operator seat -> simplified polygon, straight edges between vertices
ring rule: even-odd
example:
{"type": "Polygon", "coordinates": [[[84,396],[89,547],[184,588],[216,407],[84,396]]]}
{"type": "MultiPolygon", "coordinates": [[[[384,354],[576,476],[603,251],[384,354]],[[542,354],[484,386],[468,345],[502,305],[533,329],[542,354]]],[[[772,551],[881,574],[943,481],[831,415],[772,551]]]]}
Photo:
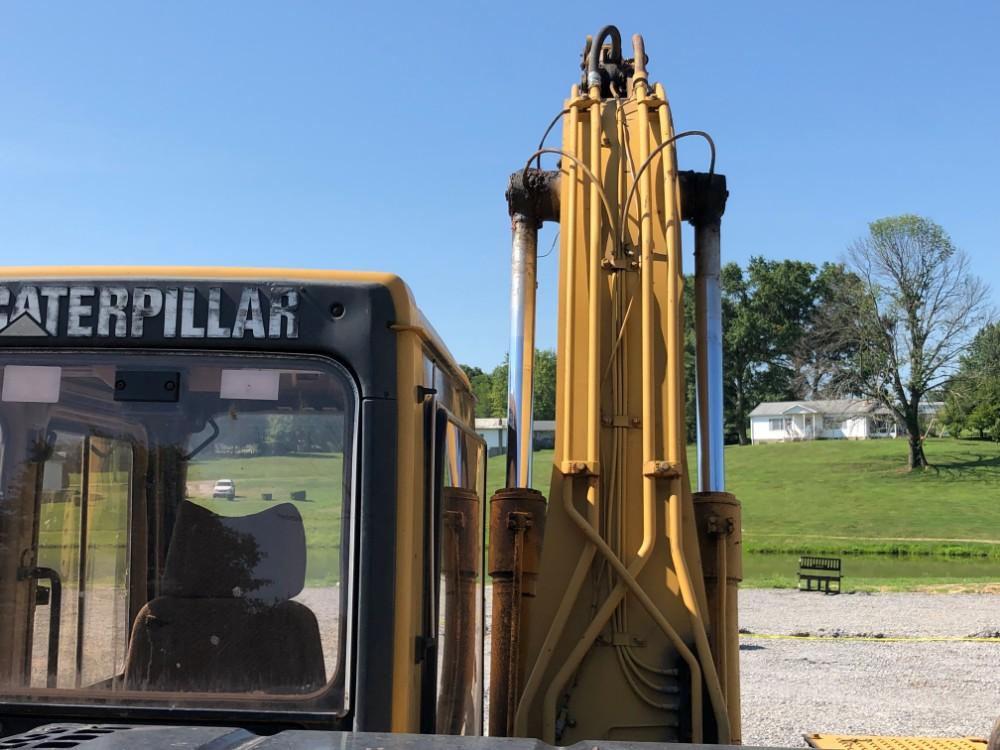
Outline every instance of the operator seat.
{"type": "Polygon", "coordinates": [[[125,663],[125,688],[131,690],[220,692],[307,693],[321,688],[326,681],[320,634],[316,618],[310,609],[291,599],[302,591],[305,579],[306,549],[302,516],[292,503],[284,503],[246,517],[224,517],[188,501],[181,501],[165,562],[162,595],[148,602],[139,612],[134,623],[125,663]]]}

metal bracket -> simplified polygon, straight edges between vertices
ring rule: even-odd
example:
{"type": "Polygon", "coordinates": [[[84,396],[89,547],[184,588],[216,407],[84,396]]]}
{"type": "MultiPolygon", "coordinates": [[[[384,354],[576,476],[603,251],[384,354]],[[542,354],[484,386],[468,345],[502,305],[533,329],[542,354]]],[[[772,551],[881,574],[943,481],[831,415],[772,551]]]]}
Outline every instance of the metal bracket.
{"type": "Polygon", "coordinates": [[[539,228],[544,221],[559,221],[560,170],[543,170],[528,168],[510,175],[506,196],[510,216],[521,215],[527,217],[539,228]]]}
{"type": "Polygon", "coordinates": [[[720,536],[727,536],[733,534],[735,530],[735,523],[733,518],[723,517],[716,515],[711,515],[706,520],[706,530],[708,534],[720,536]]]}
{"type": "Polygon", "coordinates": [[[728,195],[727,184],[725,175],[704,173],[692,171],[679,171],[678,176],[681,194],[682,219],[694,225],[718,223],[723,215],[728,195]]]}
{"type": "Polygon", "coordinates": [[[464,529],[466,525],[464,513],[457,511],[447,510],[442,513],[443,520],[443,524],[446,528],[458,530],[464,529]]]}
{"type": "Polygon", "coordinates": [[[632,647],[645,645],[645,641],[637,636],[628,635],[630,634],[623,632],[613,632],[610,641],[605,639],[606,644],[614,646],[623,646],[632,647]]]}
{"type": "Polygon", "coordinates": [[[637,428],[641,426],[641,421],[639,417],[630,417],[626,415],[620,415],[608,416],[602,416],[602,425],[606,427],[621,428],[637,428]]]}
{"type": "Polygon", "coordinates": [[[681,477],[681,471],[678,465],[666,461],[658,460],[649,461],[644,464],[643,476],[659,479],[669,479],[681,477]]]}
{"type": "Polygon", "coordinates": [[[623,256],[607,253],[600,263],[603,270],[610,272],[626,271],[627,272],[634,272],[638,270],[639,266],[638,260],[633,256],[627,254],[623,256]]]}
{"type": "Polygon", "coordinates": [[[415,641],[415,663],[418,664],[422,663],[429,658],[436,648],[436,637],[416,636],[415,641]]]}
{"type": "Polygon", "coordinates": [[[432,396],[437,394],[436,388],[419,385],[416,388],[416,399],[418,403],[422,403],[428,396],[432,396]]]}
{"type": "Polygon", "coordinates": [[[600,464],[596,461],[587,461],[571,460],[569,461],[561,461],[559,464],[559,469],[562,474],[569,476],[586,476],[595,477],[599,475],[600,471],[600,464]]]}
{"type": "Polygon", "coordinates": [[[533,526],[533,519],[530,513],[514,511],[509,513],[507,517],[507,528],[513,531],[525,531],[533,526]]]}

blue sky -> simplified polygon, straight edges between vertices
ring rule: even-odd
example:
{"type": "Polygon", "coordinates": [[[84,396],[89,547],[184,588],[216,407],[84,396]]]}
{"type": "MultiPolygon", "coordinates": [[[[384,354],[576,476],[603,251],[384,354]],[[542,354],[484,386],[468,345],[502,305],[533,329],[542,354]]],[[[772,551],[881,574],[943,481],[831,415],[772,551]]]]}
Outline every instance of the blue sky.
{"type": "MultiPolygon", "coordinates": [[[[723,230],[724,257],[744,263],[750,255],[836,261],[872,218],[908,211],[940,222],[972,259],[974,270],[1000,295],[1000,189],[1000,70],[995,49],[1000,10],[997,2],[677,3],[317,3],[192,2],[48,3],[7,0],[0,5],[0,261],[6,264],[157,263],[322,267],[395,271],[410,283],[422,307],[460,360],[489,368],[503,358],[507,343],[509,226],[503,194],[508,174],[522,164],[578,76],[577,60],[585,36],[609,22],[645,36],[651,75],[665,84],[678,128],[708,129],[715,137],[731,193],[723,230]]],[[[539,343],[554,347],[556,253],[540,261],[539,343]]],[[[704,144],[692,139],[680,147],[681,168],[703,169],[708,164],[704,144]]]]}

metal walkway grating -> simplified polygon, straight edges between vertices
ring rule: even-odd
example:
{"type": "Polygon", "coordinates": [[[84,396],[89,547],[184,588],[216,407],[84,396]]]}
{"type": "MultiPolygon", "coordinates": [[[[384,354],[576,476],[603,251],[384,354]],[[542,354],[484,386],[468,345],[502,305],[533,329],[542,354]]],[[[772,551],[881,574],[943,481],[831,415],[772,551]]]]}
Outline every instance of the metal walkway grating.
{"type": "Polygon", "coordinates": [[[987,742],[985,739],[968,737],[962,738],[920,737],[822,734],[808,734],[803,736],[810,746],[819,750],[985,750],[987,742]]]}

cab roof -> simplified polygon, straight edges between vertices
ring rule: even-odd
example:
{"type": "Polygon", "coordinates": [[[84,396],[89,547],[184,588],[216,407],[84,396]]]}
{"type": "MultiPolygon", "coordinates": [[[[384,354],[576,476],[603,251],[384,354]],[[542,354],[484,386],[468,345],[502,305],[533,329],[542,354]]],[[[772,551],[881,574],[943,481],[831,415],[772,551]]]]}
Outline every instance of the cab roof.
{"type": "Polygon", "coordinates": [[[410,288],[398,275],[382,272],[248,267],[186,266],[12,266],[0,268],[0,281],[26,281],[48,279],[99,281],[124,279],[203,282],[222,281],[239,281],[251,283],[297,282],[318,284],[343,282],[377,284],[386,288],[391,296],[396,313],[393,329],[413,331],[424,341],[463,384],[471,392],[471,384],[445,343],[417,306],[410,288]]]}

